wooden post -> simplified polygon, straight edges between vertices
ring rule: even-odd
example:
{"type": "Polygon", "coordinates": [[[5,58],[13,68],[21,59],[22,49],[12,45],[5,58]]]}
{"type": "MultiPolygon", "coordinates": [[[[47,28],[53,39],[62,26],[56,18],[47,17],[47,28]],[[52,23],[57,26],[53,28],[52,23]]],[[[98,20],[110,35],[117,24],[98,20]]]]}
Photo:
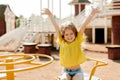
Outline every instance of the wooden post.
{"type": "MultiPolygon", "coordinates": [[[[107,49],[108,47],[108,58],[111,59],[115,59],[113,60],[117,59],[120,59],[120,15],[115,15],[117,16],[112,16],[112,27],[111,36],[112,34],[111,40],[112,42],[112,46],[108,46],[107,49]]],[[[115,10],[120,9],[115,7],[115,6],[119,6],[119,4],[117,5],[113,5],[113,10],[115,10]]],[[[114,0],[113,1],[113,3],[116,3],[120,3],[119,1],[116,1],[114,2],[114,0]]]]}
{"type": "Polygon", "coordinates": [[[120,46],[120,16],[112,16],[112,44],[117,44],[118,45],[119,44],[120,46]]]}

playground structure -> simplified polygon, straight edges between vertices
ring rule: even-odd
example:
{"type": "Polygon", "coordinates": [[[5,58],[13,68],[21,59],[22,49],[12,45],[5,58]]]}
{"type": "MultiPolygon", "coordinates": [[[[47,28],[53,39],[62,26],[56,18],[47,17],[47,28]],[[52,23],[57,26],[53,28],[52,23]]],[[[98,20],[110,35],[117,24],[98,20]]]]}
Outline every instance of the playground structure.
{"type": "MultiPolygon", "coordinates": [[[[39,54],[25,54],[22,53],[18,54],[11,54],[7,55],[9,54],[5,55],[0,55],[0,68],[2,66],[6,68],[6,70],[0,70],[0,74],[1,76],[3,72],[4,73],[7,74],[5,76],[6,80],[15,80],[15,78],[14,77],[16,72],[18,72],[30,70],[43,67],[48,65],[49,64],[53,62],[53,58],[47,55],[39,54]],[[16,65],[23,65],[21,64],[30,65],[25,67],[19,68],[15,68],[16,65]],[[38,56],[40,60],[41,61],[37,62],[35,60],[38,56]],[[43,62],[41,58],[45,58],[46,60],[45,62],[43,59],[43,62]]],[[[1,77],[0,80],[2,80],[1,77]]]]}

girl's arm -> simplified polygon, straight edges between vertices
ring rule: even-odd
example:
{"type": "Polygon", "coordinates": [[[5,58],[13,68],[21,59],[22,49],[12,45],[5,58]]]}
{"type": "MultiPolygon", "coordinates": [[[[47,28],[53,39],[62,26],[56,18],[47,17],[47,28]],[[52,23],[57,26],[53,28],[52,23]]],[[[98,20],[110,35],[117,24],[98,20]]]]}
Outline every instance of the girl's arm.
{"type": "Polygon", "coordinates": [[[86,27],[91,21],[95,15],[96,14],[99,12],[97,9],[93,9],[91,13],[86,20],[81,27],[80,31],[78,31],[82,34],[83,34],[86,28],[86,27]]]}
{"type": "Polygon", "coordinates": [[[58,35],[59,34],[60,34],[59,26],[57,24],[54,19],[52,14],[49,9],[46,9],[46,8],[42,10],[41,14],[45,14],[48,15],[49,19],[50,17],[50,20],[54,27],[58,35]]]}

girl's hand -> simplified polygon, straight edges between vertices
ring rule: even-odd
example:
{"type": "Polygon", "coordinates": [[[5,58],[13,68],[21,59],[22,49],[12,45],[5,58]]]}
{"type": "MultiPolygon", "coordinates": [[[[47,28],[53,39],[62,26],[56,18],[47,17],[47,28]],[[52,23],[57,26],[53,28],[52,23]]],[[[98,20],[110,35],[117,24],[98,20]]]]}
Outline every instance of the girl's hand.
{"type": "Polygon", "coordinates": [[[92,12],[95,13],[100,13],[101,12],[99,7],[93,8],[92,6],[92,12]]]}
{"type": "Polygon", "coordinates": [[[41,14],[44,15],[45,14],[49,16],[52,15],[49,9],[45,8],[41,10],[41,14]]]}

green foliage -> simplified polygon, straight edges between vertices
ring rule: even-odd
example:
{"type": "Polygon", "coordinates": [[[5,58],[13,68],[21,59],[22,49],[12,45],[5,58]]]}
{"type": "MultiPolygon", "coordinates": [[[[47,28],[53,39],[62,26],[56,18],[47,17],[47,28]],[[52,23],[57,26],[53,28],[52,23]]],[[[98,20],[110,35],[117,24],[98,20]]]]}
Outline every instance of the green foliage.
{"type": "Polygon", "coordinates": [[[24,18],[21,14],[20,17],[17,17],[16,22],[16,27],[19,27],[21,22],[24,18]]]}
{"type": "Polygon", "coordinates": [[[18,19],[20,18],[16,19],[16,27],[19,27],[20,25],[20,19],[18,19]]]}

